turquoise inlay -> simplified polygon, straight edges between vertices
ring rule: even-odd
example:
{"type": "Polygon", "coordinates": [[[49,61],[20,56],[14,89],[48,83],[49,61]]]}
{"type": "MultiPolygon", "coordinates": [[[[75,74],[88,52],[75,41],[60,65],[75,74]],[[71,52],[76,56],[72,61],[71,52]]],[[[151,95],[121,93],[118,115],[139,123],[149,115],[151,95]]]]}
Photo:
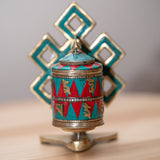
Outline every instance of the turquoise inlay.
{"type": "Polygon", "coordinates": [[[67,120],[77,120],[77,117],[71,103],[70,104],[68,109],[68,113],[66,119],[67,120]]]}
{"type": "Polygon", "coordinates": [[[99,113],[97,105],[97,102],[95,102],[95,103],[92,114],[91,119],[94,119],[99,118],[99,113]]]}
{"type": "MultiPolygon", "coordinates": [[[[101,68],[97,65],[92,64],[94,65],[91,67],[96,68],[101,68]]],[[[103,65],[99,63],[102,67],[103,67],[103,65]]]]}
{"type": "Polygon", "coordinates": [[[52,105],[53,117],[56,118],[54,107],[54,101],[52,101],[52,105]]]}
{"type": "Polygon", "coordinates": [[[87,29],[93,24],[86,18],[88,17],[85,17],[74,5],[63,18],[59,24],[59,26],[63,31],[67,33],[67,35],[68,35],[73,39],[76,37],[66,28],[65,24],[73,13],[75,13],[83,20],[85,24],[84,26],[78,34],[77,37],[81,37],[82,35],[86,30],[87,29]]]}
{"type": "MultiPolygon", "coordinates": [[[[91,119],[95,119],[100,117],[99,114],[97,104],[97,102],[95,102],[95,103],[92,114],[91,119]]],[[[84,101],[82,104],[81,110],[79,115],[79,119],[77,120],[89,120],[89,118],[88,117],[84,117],[85,113],[84,115],[85,110],[84,112],[85,108],[84,107],[84,101]]]]}
{"type": "Polygon", "coordinates": [[[102,79],[103,79],[101,75],[99,78],[99,79],[101,92],[103,91],[102,84],[102,79]]]}
{"type": "Polygon", "coordinates": [[[102,44],[106,43],[115,53],[115,55],[113,59],[107,64],[107,67],[112,67],[113,64],[119,59],[122,54],[111,42],[110,40],[105,37],[103,37],[99,43],[92,49],[92,51],[88,53],[90,56],[94,56],[95,52],[100,48],[102,44]]]}
{"type": "Polygon", "coordinates": [[[74,79],[75,81],[76,86],[79,94],[79,96],[81,96],[83,89],[86,83],[87,79],[83,78],[78,78],[80,79],[74,79]]]}
{"type": "Polygon", "coordinates": [[[90,68],[85,66],[80,66],[75,69],[77,70],[90,70],[90,68]]]}
{"type": "Polygon", "coordinates": [[[56,118],[58,119],[65,120],[65,116],[63,114],[63,118],[57,109],[57,117],[56,118]]]}
{"type": "Polygon", "coordinates": [[[39,88],[45,81],[48,77],[49,76],[51,76],[51,70],[47,70],[49,71],[47,72],[46,73],[38,82],[33,88],[34,91],[45,101],[47,102],[45,103],[51,104],[51,99],[48,99],[39,89],[39,88]]]}
{"type": "Polygon", "coordinates": [[[68,64],[67,66],[65,66],[61,69],[65,69],[66,67],[67,70],[71,70],[71,68],[68,64]]]}
{"type": "Polygon", "coordinates": [[[44,48],[48,45],[52,48],[54,52],[58,54],[59,56],[55,63],[58,63],[60,58],[64,57],[64,55],[65,55],[70,51],[71,47],[71,45],[70,45],[62,52],[53,44],[52,43],[49,39],[45,39],[47,40],[44,40],[42,44],[39,46],[33,54],[32,57],[35,62],[46,72],[48,71],[48,68],[40,61],[42,60],[39,60],[38,56],[44,48]]]}
{"type": "Polygon", "coordinates": [[[58,68],[60,65],[58,62],[56,65],[52,66],[52,69],[58,69],[58,68]]]}
{"type": "Polygon", "coordinates": [[[88,117],[84,117],[84,103],[83,101],[81,108],[79,116],[79,119],[77,120],[88,120],[89,118],[88,117]]]}
{"type": "MultiPolygon", "coordinates": [[[[79,66],[74,70],[90,70],[90,68],[86,66],[81,65],[79,66]]],[[[60,68],[59,69],[60,70],[69,70],[72,68],[68,65],[65,66],[60,68]]],[[[58,67],[61,65],[58,64],[53,66],[52,65],[52,69],[58,69],[58,67]]],[[[95,65],[93,65],[91,64],[94,70],[95,69],[100,68],[99,66],[95,65]]]]}
{"type": "Polygon", "coordinates": [[[113,98],[116,94],[122,87],[122,85],[118,79],[113,75],[112,74],[110,71],[111,70],[106,67],[104,67],[104,74],[109,76],[110,79],[116,84],[116,88],[106,97],[105,95],[104,97],[104,101],[108,103],[109,102],[110,102],[112,98],[113,100],[113,98]]]}
{"type": "Polygon", "coordinates": [[[59,62],[59,59],[65,55],[70,51],[71,47],[71,45],[70,45],[62,52],[53,44],[52,43],[49,39],[45,39],[42,43],[36,50],[33,54],[32,57],[35,62],[43,69],[45,73],[43,77],[41,77],[41,78],[38,82],[33,88],[33,89],[36,93],[39,96],[50,105],[51,103],[51,99],[48,99],[39,89],[40,85],[46,80],[48,76],[51,76],[51,70],[46,67],[41,61],[38,57],[38,56],[47,45],[48,45],[52,48],[54,52],[56,52],[59,56],[55,63],[59,62]]]}
{"type": "Polygon", "coordinates": [[[76,62],[79,61],[77,62],[82,62],[90,60],[94,60],[94,58],[83,53],[77,54],[70,53],[68,54],[59,60],[64,61],[70,62],[71,61],[76,62]]]}
{"type": "MultiPolygon", "coordinates": [[[[89,65],[86,65],[86,66],[80,66],[76,68],[76,70],[90,70],[89,65]],[[87,67],[88,66],[88,67],[87,67]]],[[[96,65],[92,65],[92,69],[97,69],[97,68],[101,68],[99,66],[96,66],[96,65]]]]}
{"type": "MultiPolygon", "coordinates": [[[[73,79],[60,78],[54,77],[53,79],[55,82],[56,93],[58,97],[58,95],[59,91],[62,79],[66,80],[64,81],[68,81],[70,82],[66,85],[70,88],[71,88],[73,81],[73,79]]],[[[68,93],[65,94],[68,96],[68,93]]]]}
{"type": "Polygon", "coordinates": [[[88,79],[93,79],[94,81],[94,90],[92,94],[92,96],[94,96],[95,90],[97,83],[97,77],[93,77],[88,79]]]}
{"type": "Polygon", "coordinates": [[[61,80],[63,79],[55,77],[53,79],[55,83],[56,93],[57,97],[58,96],[59,90],[61,84],[61,80]]]}
{"type": "Polygon", "coordinates": [[[52,69],[65,70],[70,70],[71,69],[69,65],[63,66],[65,67],[57,68],[61,65],[59,64],[52,66],[52,69]]]}
{"type": "MultiPolygon", "coordinates": [[[[73,79],[69,79],[63,78],[65,81],[69,81],[70,82],[66,85],[71,89],[72,83],[73,83],[73,79]]],[[[68,96],[68,93],[65,94],[68,96]]]]}

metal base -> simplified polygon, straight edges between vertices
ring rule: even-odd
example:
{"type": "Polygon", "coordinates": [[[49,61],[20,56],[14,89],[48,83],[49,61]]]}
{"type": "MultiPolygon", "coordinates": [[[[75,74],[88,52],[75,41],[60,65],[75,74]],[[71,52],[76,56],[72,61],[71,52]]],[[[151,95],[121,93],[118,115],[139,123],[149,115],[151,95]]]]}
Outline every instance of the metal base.
{"type": "Polygon", "coordinates": [[[77,152],[85,151],[85,150],[89,149],[89,148],[97,143],[107,141],[116,140],[117,138],[117,133],[115,132],[104,133],[94,134],[86,134],[86,132],[75,132],[72,136],[64,135],[46,135],[40,136],[40,139],[41,143],[45,144],[62,145],[66,147],[72,151],[77,152]]]}

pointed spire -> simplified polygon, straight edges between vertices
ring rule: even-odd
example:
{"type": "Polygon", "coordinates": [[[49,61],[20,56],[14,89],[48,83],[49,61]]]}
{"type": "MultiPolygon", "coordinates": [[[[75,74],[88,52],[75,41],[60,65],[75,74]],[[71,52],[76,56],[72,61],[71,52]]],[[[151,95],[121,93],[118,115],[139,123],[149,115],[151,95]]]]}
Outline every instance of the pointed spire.
{"type": "Polygon", "coordinates": [[[74,39],[71,46],[71,52],[74,54],[78,54],[82,53],[81,47],[81,43],[79,39],[74,39]]]}

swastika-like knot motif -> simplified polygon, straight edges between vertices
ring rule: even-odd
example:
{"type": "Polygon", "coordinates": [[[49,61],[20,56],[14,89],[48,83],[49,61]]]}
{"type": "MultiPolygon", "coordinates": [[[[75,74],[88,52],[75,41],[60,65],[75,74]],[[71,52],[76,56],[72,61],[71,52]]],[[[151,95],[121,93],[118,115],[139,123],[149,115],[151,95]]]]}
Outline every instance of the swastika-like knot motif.
{"type": "MultiPolygon", "coordinates": [[[[51,94],[44,88],[47,83],[51,80],[51,71],[50,69],[52,64],[59,62],[59,59],[66,55],[70,50],[73,39],[78,38],[82,43],[82,50],[89,55],[94,57],[98,61],[102,63],[104,67],[103,71],[104,79],[104,83],[107,79],[111,84],[113,86],[106,91],[104,89],[104,101],[107,103],[111,102],[116,95],[123,89],[125,85],[118,75],[115,74],[113,70],[114,66],[122,59],[125,53],[106,33],[102,33],[90,46],[83,38],[92,30],[95,25],[94,20],[90,17],[88,15],[82,8],[80,8],[78,4],[73,1],[71,4],[65,11],[55,24],[55,25],[62,33],[67,39],[63,46],[59,46],[50,34],[46,34],[33,50],[31,52],[29,55],[30,59],[34,61],[42,71],[41,75],[37,77],[30,87],[33,92],[34,93],[43,100],[50,105],[51,103],[51,94]],[[75,29],[71,26],[72,19],[76,19],[80,22],[80,26],[75,29]],[[105,49],[111,55],[105,59],[101,57],[100,53],[105,49]],[[49,61],[45,61],[44,56],[48,50],[52,55],[52,59],[49,61]]],[[[105,58],[105,54],[108,55],[108,53],[103,53],[105,58]]]]}

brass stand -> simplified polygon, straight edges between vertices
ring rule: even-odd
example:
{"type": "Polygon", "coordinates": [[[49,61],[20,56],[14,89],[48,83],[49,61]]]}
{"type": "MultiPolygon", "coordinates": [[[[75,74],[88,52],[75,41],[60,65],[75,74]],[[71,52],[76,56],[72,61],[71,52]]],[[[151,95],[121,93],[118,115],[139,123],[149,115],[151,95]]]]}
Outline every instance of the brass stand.
{"type": "Polygon", "coordinates": [[[75,152],[79,152],[84,151],[88,149],[97,143],[107,141],[107,142],[112,140],[116,140],[117,138],[117,133],[115,132],[101,133],[93,134],[89,134],[89,135],[85,132],[74,132],[72,136],[62,135],[44,135],[40,136],[40,139],[41,143],[45,144],[62,145],[75,152]]]}

